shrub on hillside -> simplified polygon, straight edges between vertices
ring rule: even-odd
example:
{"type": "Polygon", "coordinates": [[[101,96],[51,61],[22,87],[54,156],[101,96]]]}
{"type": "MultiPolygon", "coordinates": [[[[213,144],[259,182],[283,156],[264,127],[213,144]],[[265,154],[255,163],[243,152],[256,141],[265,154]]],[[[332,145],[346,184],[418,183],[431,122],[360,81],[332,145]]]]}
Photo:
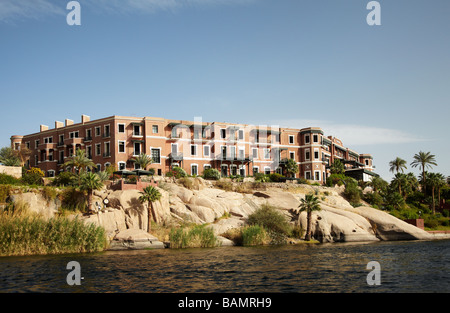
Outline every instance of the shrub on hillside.
{"type": "Polygon", "coordinates": [[[206,169],[203,174],[203,178],[206,179],[219,180],[221,177],[220,173],[217,169],[209,168],[210,169],[206,169]]]}

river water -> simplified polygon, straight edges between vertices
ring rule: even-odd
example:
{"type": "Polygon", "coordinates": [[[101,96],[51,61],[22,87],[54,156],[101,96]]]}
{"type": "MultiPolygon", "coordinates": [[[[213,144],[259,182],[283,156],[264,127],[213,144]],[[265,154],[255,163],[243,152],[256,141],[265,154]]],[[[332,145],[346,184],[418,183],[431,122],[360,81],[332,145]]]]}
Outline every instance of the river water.
{"type": "Polygon", "coordinates": [[[171,249],[128,251],[108,251],[90,254],[77,254],[53,256],[0,257],[0,292],[41,292],[64,293],[74,292],[169,293],[300,293],[341,292],[345,293],[398,292],[450,292],[450,239],[437,241],[412,241],[365,243],[336,243],[330,244],[245,247],[225,247],[202,249],[171,249]],[[81,268],[81,285],[68,285],[66,279],[71,270],[65,269],[69,261],[77,261],[81,268]],[[370,260],[380,263],[380,285],[369,285],[366,280],[371,270],[366,268],[370,260]]]}

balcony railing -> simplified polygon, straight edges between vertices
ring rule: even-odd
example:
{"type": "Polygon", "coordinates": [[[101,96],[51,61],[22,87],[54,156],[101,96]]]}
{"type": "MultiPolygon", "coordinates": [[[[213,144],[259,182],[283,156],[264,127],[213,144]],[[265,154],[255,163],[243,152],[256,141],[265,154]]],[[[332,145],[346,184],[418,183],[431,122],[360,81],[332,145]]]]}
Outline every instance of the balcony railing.
{"type": "Polygon", "coordinates": [[[169,153],[169,158],[173,160],[178,161],[183,160],[183,154],[181,153],[171,153],[170,155],[169,153]]]}
{"type": "Polygon", "coordinates": [[[111,152],[105,152],[104,154],[103,152],[103,157],[107,158],[105,157],[111,157],[111,152]]]}

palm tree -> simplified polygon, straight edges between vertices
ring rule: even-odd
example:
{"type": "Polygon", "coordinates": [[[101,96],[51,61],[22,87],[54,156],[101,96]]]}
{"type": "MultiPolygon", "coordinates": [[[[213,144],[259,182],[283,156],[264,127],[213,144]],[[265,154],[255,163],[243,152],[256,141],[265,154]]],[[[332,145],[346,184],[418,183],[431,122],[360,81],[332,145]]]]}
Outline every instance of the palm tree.
{"type": "Polygon", "coordinates": [[[421,166],[423,181],[423,186],[425,191],[426,187],[426,179],[425,170],[427,167],[431,169],[432,165],[437,166],[436,160],[435,159],[435,155],[433,155],[429,152],[424,152],[420,151],[419,153],[414,155],[414,160],[411,164],[412,168],[413,167],[421,166]]]}
{"type": "Polygon", "coordinates": [[[388,184],[386,181],[379,176],[373,176],[371,179],[371,180],[368,185],[372,187],[374,192],[384,191],[387,188],[388,184]]]}
{"type": "Polygon", "coordinates": [[[285,166],[286,174],[290,176],[291,177],[295,177],[295,174],[298,172],[299,168],[297,164],[294,159],[288,159],[285,164],[285,166]]]}
{"type": "Polygon", "coordinates": [[[157,201],[161,198],[161,194],[156,188],[152,186],[148,186],[143,189],[143,192],[139,192],[142,194],[139,198],[140,203],[148,202],[148,231],[150,234],[151,228],[151,223],[152,215],[156,217],[153,206],[153,202],[157,201]]]}
{"type": "Polygon", "coordinates": [[[87,157],[86,154],[85,150],[77,149],[75,155],[74,155],[67,161],[61,166],[65,168],[68,167],[72,170],[78,170],[79,175],[80,174],[84,172],[88,169],[92,169],[95,165],[92,160],[87,157]]]}
{"type": "Polygon", "coordinates": [[[330,166],[330,173],[333,174],[342,174],[345,172],[345,168],[343,163],[339,160],[341,159],[335,159],[333,163],[330,166]]]}
{"type": "Polygon", "coordinates": [[[302,211],[306,211],[307,213],[307,229],[305,237],[306,242],[307,241],[311,240],[311,235],[312,211],[317,211],[321,210],[319,203],[319,199],[313,194],[307,194],[306,196],[305,194],[305,199],[301,199],[301,203],[299,207],[301,212],[302,211]]]}
{"type": "Polygon", "coordinates": [[[149,165],[153,163],[153,161],[152,157],[146,154],[142,153],[134,158],[132,161],[139,165],[141,169],[146,170],[149,165]]]}
{"type": "Polygon", "coordinates": [[[401,171],[403,174],[403,170],[407,168],[406,165],[406,160],[400,159],[402,158],[397,157],[397,158],[389,163],[390,167],[390,171],[392,172],[396,171],[398,173],[401,171]]]}
{"type": "Polygon", "coordinates": [[[439,173],[426,173],[425,178],[426,176],[426,182],[427,186],[431,187],[432,195],[432,204],[433,216],[435,213],[435,191],[437,188],[438,192],[438,200],[440,204],[440,190],[444,185],[445,187],[445,176],[439,173]]]}
{"type": "Polygon", "coordinates": [[[100,190],[103,186],[103,184],[100,178],[97,174],[90,172],[85,172],[80,175],[80,190],[85,191],[87,192],[88,198],[88,211],[96,211],[92,209],[92,201],[93,191],[96,190],[100,190]]]}

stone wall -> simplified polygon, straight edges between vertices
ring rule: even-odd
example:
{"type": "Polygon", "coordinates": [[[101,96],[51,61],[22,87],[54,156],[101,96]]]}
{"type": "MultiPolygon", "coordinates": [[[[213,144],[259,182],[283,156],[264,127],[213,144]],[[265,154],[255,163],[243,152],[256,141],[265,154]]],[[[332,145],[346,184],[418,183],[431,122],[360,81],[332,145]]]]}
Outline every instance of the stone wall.
{"type": "Polygon", "coordinates": [[[16,178],[21,178],[22,176],[22,167],[7,166],[1,165],[0,166],[0,173],[6,174],[12,176],[16,178]]]}

